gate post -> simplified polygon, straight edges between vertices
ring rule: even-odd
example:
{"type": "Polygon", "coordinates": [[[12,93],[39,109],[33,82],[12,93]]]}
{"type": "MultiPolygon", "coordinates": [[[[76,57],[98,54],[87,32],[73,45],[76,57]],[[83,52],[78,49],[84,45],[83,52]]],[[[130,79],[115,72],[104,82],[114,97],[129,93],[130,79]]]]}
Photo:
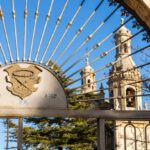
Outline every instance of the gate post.
{"type": "Polygon", "coordinates": [[[98,135],[97,133],[98,137],[97,146],[97,150],[105,150],[105,120],[103,119],[99,119],[98,117],[97,122],[97,131],[98,135]]]}
{"type": "Polygon", "coordinates": [[[23,123],[23,119],[24,118],[20,117],[18,119],[18,139],[17,150],[22,150],[22,137],[23,123]]]}

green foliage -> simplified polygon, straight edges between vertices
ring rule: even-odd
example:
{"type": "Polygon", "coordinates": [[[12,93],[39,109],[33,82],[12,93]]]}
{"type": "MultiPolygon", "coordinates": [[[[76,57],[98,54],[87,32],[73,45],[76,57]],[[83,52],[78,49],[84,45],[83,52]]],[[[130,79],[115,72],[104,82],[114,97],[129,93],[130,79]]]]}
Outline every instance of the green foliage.
{"type": "MultiPolygon", "coordinates": [[[[24,118],[25,124],[27,126],[23,128],[23,149],[42,150],[52,150],[56,149],[61,150],[65,148],[69,150],[95,150],[96,148],[97,139],[96,132],[96,119],[74,118],[55,118],[51,117],[53,118],[24,118]]],[[[69,98],[68,99],[69,105],[69,109],[84,109],[86,110],[91,108],[91,104],[86,103],[82,102],[74,102],[77,100],[85,100],[88,98],[96,98],[96,95],[92,94],[87,94],[85,95],[74,96],[69,98]]],[[[59,79],[64,82],[62,84],[65,86],[72,79],[63,80],[67,77],[63,76],[60,76],[60,75],[62,71],[56,64],[53,69],[51,69],[52,72],[58,76],[59,79]]],[[[14,130],[10,133],[14,140],[18,139],[17,138],[17,125],[13,124],[12,127],[14,130]]],[[[66,88],[65,90],[66,90],[68,96],[74,94],[75,94],[80,91],[75,90],[71,91],[70,90],[66,88]]],[[[50,66],[54,63],[50,62],[50,66]]]]}
{"type": "MultiPolygon", "coordinates": [[[[144,33],[143,32],[143,36],[142,40],[146,41],[148,44],[150,41],[150,32],[148,31],[144,33]]],[[[142,25],[140,24],[141,23],[136,20],[134,20],[133,22],[132,20],[132,25],[133,23],[132,27],[135,28],[139,29],[142,28],[142,25]]],[[[121,8],[121,16],[126,16],[127,18],[130,14],[128,10],[123,6],[123,8],[121,8]]],[[[108,0],[110,6],[115,6],[119,3],[120,5],[120,1],[118,0],[108,0]]]]}
{"type": "MultiPolygon", "coordinates": [[[[25,118],[26,123],[31,125],[32,123],[32,127],[25,127],[23,133],[24,133],[23,140],[24,146],[27,150],[29,147],[33,149],[44,150],[53,149],[51,150],[66,148],[70,150],[81,150],[79,149],[86,150],[92,150],[96,149],[97,138],[96,135],[96,119],[73,118],[72,118],[25,118]]],[[[91,105],[89,104],[78,102],[80,103],[70,103],[69,105],[69,109],[90,109],[91,105]]],[[[77,97],[72,97],[74,98],[70,98],[70,101],[74,101],[77,97]]],[[[80,96],[81,99],[84,99],[88,98],[84,95],[85,96],[80,96]]]]}

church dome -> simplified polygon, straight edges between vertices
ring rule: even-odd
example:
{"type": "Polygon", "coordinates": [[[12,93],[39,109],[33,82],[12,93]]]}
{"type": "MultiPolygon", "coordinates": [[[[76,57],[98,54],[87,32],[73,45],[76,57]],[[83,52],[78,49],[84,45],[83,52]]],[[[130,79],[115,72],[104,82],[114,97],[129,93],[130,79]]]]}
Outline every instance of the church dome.
{"type": "Polygon", "coordinates": [[[86,58],[86,64],[84,68],[83,69],[84,72],[94,72],[93,68],[89,65],[88,58],[86,58]]]}
{"type": "MultiPolygon", "coordinates": [[[[131,33],[124,25],[116,32],[120,35],[122,35],[131,36],[131,33]]],[[[122,17],[121,22],[121,24],[124,24],[124,19],[122,17]]]]}

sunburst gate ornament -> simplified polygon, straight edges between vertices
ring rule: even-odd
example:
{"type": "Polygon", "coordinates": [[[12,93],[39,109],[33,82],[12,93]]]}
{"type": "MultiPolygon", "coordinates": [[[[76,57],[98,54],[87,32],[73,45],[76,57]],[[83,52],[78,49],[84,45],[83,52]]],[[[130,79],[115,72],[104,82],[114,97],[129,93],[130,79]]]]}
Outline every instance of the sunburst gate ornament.
{"type": "Polygon", "coordinates": [[[19,62],[17,63],[11,64],[1,67],[0,70],[0,109],[5,107],[9,109],[10,110],[15,108],[16,111],[23,112],[27,111],[28,113],[32,109],[38,110],[38,114],[40,114],[40,110],[43,109],[48,110],[46,109],[61,108],[67,108],[67,101],[65,91],[60,81],[56,75],[49,69],[40,65],[23,62],[19,62]]]}
{"type": "MultiPolygon", "coordinates": [[[[111,9],[107,9],[107,14],[104,9],[100,21],[99,18],[99,8],[107,5],[107,1],[102,0],[98,1],[87,1],[83,0],[73,3],[73,1],[65,0],[58,1],[52,0],[42,1],[38,0],[34,1],[25,0],[21,1],[14,0],[10,1],[1,1],[0,6],[0,29],[1,33],[0,46],[0,108],[5,108],[17,115],[26,111],[30,115],[31,108],[35,108],[37,114],[41,116],[41,112],[49,110],[52,108],[57,108],[66,109],[68,105],[67,99],[84,94],[84,87],[88,88],[91,87],[91,91],[86,92],[86,94],[93,92],[93,87],[101,82],[107,82],[112,76],[108,75],[103,77],[103,72],[100,76],[96,73],[105,69],[115,68],[114,66],[119,60],[107,59],[114,56],[114,51],[124,46],[125,50],[131,44],[130,41],[144,31],[144,29],[140,29],[130,36],[123,36],[123,39],[118,42],[114,43],[114,46],[108,48],[109,45],[104,45],[105,41],[110,44],[115,34],[122,34],[122,32],[118,33],[123,27],[131,21],[134,17],[130,16],[120,23],[120,17],[118,17],[118,12],[121,8],[121,5],[117,5],[111,9]],[[85,66],[82,62],[87,56],[90,56],[89,66],[94,64],[95,67],[91,73],[87,73],[85,76],[79,77],[85,66]],[[87,81],[85,84],[81,84],[84,79],[89,77],[96,74],[97,77],[87,81]],[[82,49],[87,46],[88,43],[89,50],[82,54],[82,49]],[[98,60],[106,58],[104,64],[98,60]],[[105,24],[110,22],[109,27],[113,26],[112,30],[105,24]],[[102,31],[109,31],[105,36],[102,31]],[[72,5],[73,11],[71,11],[68,7],[72,5]],[[97,34],[101,35],[101,37],[95,36],[97,34]],[[10,14],[12,14],[12,19],[10,19],[10,14]],[[77,93],[72,91],[77,89],[77,93]],[[113,16],[116,17],[114,22],[113,16]],[[57,15],[53,14],[57,12],[57,15]],[[130,43],[127,46],[126,43],[130,43]]],[[[149,45],[131,53],[127,53],[126,57],[121,58],[121,62],[139,52],[140,52],[149,47],[149,45]]],[[[134,70],[145,66],[149,63],[146,63],[131,69],[134,70]]],[[[105,88],[110,92],[110,87],[105,88]]],[[[124,69],[124,73],[130,71],[124,69]]],[[[94,92],[100,92],[96,88],[94,92]]],[[[122,75],[121,70],[118,75],[122,75]]]]}
{"type": "Polygon", "coordinates": [[[7,87],[7,88],[12,94],[17,96],[23,99],[28,96],[32,94],[33,92],[37,91],[38,88],[35,88],[34,85],[40,83],[41,77],[38,77],[39,73],[43,71],[42,70],[38,68],[38,67],[34,65],[30,65],[30,66],[26,68],[22,68],[18,65],[16,64],[14,65],[9,67],[5,70],[8,74],[7,78],[6,76],[6,81],[11,83],[12,85],[11,87],[7,87]]]}

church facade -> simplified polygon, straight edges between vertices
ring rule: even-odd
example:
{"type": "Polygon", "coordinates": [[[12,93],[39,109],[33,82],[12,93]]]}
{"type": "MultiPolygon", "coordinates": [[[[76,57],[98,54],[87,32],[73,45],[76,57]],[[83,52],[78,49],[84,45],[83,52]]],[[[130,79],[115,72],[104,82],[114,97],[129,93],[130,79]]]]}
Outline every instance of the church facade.
{"type": "MultiPolygon", "coordinates": [[[[108,84],[110,88],[109,95],[111,97],[115,97],[112,102],[115,110],[141,110],[142,108],[141,96],[136,97],[134,96],[137,95],[141,95],[141,78],[140,71],[137,69],[132,69],[136,67],[136,65],[132,58],[132,56],[130,56],[131,52],[131,40],[129,40],[118,47],[117,46],[116,53],[116,62],[113,66],[112,70],[110,72],[110,76],[113,76],[109,79],[108,84]],[[139,81],[139,83],[136,82],[139,81]]],[[[131,32],[124,26],[122,26],[115,35],[114,37],[115,39],[115,44],[117,45],[131,37],[131,32]]],[[[123,19],[122,22],[123,24],[123,19]]]]}
{"type": "MultiPolygon", "coordinates": [[[[130,31],[123,25],[117,32],[114,37],[116,46],[121,45],[116,48],[116,60],[109,73],[110,77],[107,83],[109,87],[109,95],[110,99],[109,101],[111,105],[112,105],[114,110],[123,111],[133,111],[131,110],[141,111],[142,109],[142,97],[137,95],[141,95],[141,75],[139,69],[136,69],[136,65],[132,58],[131,51],[131,40],[127,40],[127,39],[131,37],[132,36],[130,31]],[[121,43],[126,40],[127,41],[122,44],[120,44],[121,43]]],[[[140,121],[134,121],[130,122],[126,121],[116,121],[115,126],[116,126],[115,135],[115,150],[124,150],[125,146],[128,150],[133,150],[137,145],[139,150],[145,150],[145,127],[147,123],[148,122],[140,121]]],[[[81,74],[82,76],[86,74],[86,76],[82,79],[83,91],[91,91],[96,89],[96,83],[95,85],[87,86],[87,83],[94,82],[95,80],[95,76],[94,71],[87,63],[81,74]],[[88,76],[87,78],[87,74],[91,74],[88,76]],[[90,88],[94,86],[94,89],[90,88]]],[[[148,138],[150,141],[150,135],[149,133],[148,138]]],[[[122,25],[123,23],[123,18],[121,21],[122,25]]]]}

